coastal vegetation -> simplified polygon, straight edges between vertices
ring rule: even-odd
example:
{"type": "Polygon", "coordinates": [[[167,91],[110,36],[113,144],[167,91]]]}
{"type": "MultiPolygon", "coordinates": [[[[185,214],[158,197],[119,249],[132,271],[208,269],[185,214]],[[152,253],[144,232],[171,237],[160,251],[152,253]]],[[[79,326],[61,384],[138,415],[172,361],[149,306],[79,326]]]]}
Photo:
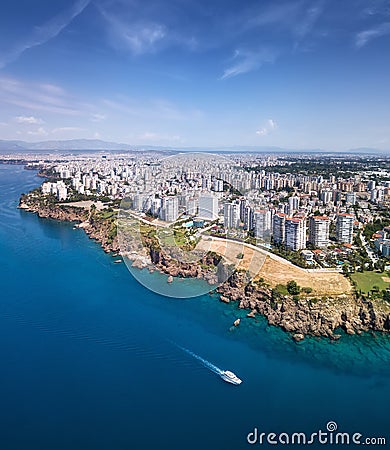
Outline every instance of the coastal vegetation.
{"type": "Polygon", "coordinates": [[[365,238],[369,240],[371,239],[373,234],[381,230],[385,227],[390,226],[390,219],[383,218],[381,219],[377,218],[379,219],[377,219],[371,223],[367,223],[365,226],[363,234],[364,234],[365,238]]]}
{"type": "Polygon", "coordinates": [[[297,295],[299,294],[301,290],[300,286],[295,282],[297,281],[292,280],[288,282],[286,286],[287,288],[288,293],[292,295],[297,295]]]}
{"type": "MultiPolygon", "coordinates": [[[[285,259],[244,243],[218,238],[196,236],[194,232],[178,227],[158,227],[154,224],[134,219],[126,225],[128,233],[139,236],[144,254],[158,270],[172,277],[191,277],[202,278],[214,285],[219,279],[223,280],[218,289],[221,301],[236,301],[239,307],[250,310],[249,317],[260,314],[266,317],[270,325],[278,326],[293,334],[295,340],[302,340],[306,334],[329,337],[335,339],[340,337],[333,332],[340,327],[350,334],[371,330],[390,331],[390,294],[386,289],[389,285],[388,273],[378,272],[355,272],[346,276],[336,271],[311,271],[297,266],[285,259]],[[195,241],[190,236],[196,237],[195,247],[203,252],[203,257],[195,263],[181,263],[169,249],[191,250],[195,241]],[[227,263],[219,264],[223,258],[227,263]],[[232,267],[237,268],[232,274],[232,267]]],[[[113,203],[106,204],[90,201],[74,203],[59,203],[53,195],[43,195],[38,189],[21,197],[20,207],[36,213],[41,217],[50,217],[58,220],[77,221],[91,237],[99,241],[105,251],[117,253],[120,249],[118,242],[118,210],[113,203]]]]}
{"type": "Polygon", "coordinates": [[[350,275],[351,278],[356,285],[356,290],[361,292],[365,294],[372,292],[378,292],[381,290],[385,290],[390,288],[390,273],[374,271],[365,271],[363,272],[357,272],[350,275]]]}
{"type": "Polygon", "coordinates": [[[301,252],[292,251],[285,246],[283,245],[273,245],[271,251],[277,255],[281,256],[295,265],[300,267],[303,268],[307,268],[311,267],[307,264],[307,262],[302,255],[301,252]]]}

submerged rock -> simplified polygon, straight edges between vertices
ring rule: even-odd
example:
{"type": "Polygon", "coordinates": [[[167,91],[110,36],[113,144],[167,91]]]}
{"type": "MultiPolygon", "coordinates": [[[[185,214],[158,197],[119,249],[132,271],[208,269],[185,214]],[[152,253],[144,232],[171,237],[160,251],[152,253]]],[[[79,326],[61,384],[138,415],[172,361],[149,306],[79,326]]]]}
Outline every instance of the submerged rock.
{"type": "Polygon", "coordinates": [[[300,342],[304,340],[305,338],[305,336],[301,333],[297,333],[293,335],[293,338],[296,342],[300,342]]]}

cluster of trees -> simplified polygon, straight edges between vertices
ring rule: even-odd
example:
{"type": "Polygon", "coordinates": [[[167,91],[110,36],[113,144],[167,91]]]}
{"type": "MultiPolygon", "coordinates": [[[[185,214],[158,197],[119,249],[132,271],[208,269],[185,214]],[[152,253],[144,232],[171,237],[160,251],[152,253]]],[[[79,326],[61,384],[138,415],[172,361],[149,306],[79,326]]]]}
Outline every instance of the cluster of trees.
{"type": "Polygon", "coordinates": [[[288,249],[286,246],[282,245],[274,245],[272,249],[272,252],[282,257],[296,265],[303,268],[307,268],[310,266],[308,266],[306,261],[303,257],[300,252],[293,251],[288,249]]]}
{"type": "Polygon", "coordinates": [[[382,291],[382,296],[383,300],[384,300],[390,303],[390,292],[389,290],[386,290],[382,291]]]}
{"type": "MultiPolygon", "coordinates": [[[[292,173],[303,173],[306,175],[310,175],[321,174],[326,178],[332,175],[339,177],[347,178],[352,176],[358,172],[360,167],[364,165],[363,161],[358,161],[362,164],[357,164],[356,161],[336,161],[335,158],[330,158],[322,157],[320,158],[314,158],[310,159],[304,158],[297,158],[289,159],[289,164],[285,164],[285,160],[281,160],[280,164],[276,165],[272,167],[272,172],[276,172],[281,174],[292,173]]],[[[248,168],[247,170],[258,172],[265,169],[261,166],[248,168]]]]}
{"type": "Polygon", "coordinates": [[[82,194],[72,189],[70,192],[68,190],[68,194],[69,194],[67,198],[64,202],[73,202],[91,200],[96,201],[100,201],[104,203],[108,203],[112,200],[107,196],[103,196],[92,194],[93,195],[82,194]]]}
{"type": "Polygon", "coordinates": [[[298,285],[296,281],[292,280],[288,282],[286,286],[287,288],[288,293],[291,295],[299,295],[301,291],[301,287],[298,285]]]}
{"type": "Polygon", "coordinates": [[[303,287],[299,286],[295,280],[290,280],[286,286],[281,284],[272,289],[272,298],[275,302],[283,296],[291,295],[295,301],[299,301],[299,295],[302,293],[309,294],[312,292],[312,288],[308,287],[303,287]]]}
{"type": "MultiPolygon", "coordinates": [[[[381,290],[379,286],[374,285],[367,293],[364,293],[360,290],[356,291],[356,294],[358,298],[367,299],[382,299],[385,301],[390,303],[390,290],[387,289],[381,290]]],[[[355,287],[356,287],[356,283],[353,283],[355,287]]]]}
{"type": "Polygon", "coordinates": [[[369,240],[371,239],[373,234],[377,232],[390,225],[390,220],[385,218],[381,219],[377,218],[374,222],[366,224],[363,233],[366,239],[369,240]]]}

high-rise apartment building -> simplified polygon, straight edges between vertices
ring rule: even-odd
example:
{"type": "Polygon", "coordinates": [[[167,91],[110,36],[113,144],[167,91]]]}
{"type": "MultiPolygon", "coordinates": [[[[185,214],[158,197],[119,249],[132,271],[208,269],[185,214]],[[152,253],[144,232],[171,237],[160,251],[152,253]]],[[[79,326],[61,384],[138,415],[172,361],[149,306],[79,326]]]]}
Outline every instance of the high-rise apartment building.
{"type": "Polygon", "coordinates": [[[238,228],[240,224],[240,207],[239,203],[235,202],[230,202],[232,203],[225,203],[224,206],[224,224],[225,228],[229,229],[230,228],[238,228]]]}
{"type": "Polygon", "coordinates": [[[209,220],[215,220],[218,216],[218,199],[215,195],[211,194],[202,194],[199,198],[199,209],[198,213],[199,217],[209,220]]]}
{"type": "Polygon", "coordinates": [[[289,214],[292,215],[296,212],[298,211],[299,207],[300,200],[299,197],[295,196],[291,196],[293,197],[289,197],[288,202],[288,206],[289,214]]]}
{"type": "Polygon", "coordinates": [[[352,244],[353,242],[353,236],[354,216],[349,214],[338,214],[336,222],[336,237],[338,242],[352,244]]]}
{"type": "Polygon", "coordinates": [[[178,198],[174,196],[166,196],[168,197],[163,197],[162,200],[161,207],[159,215],[161,220],[163,220],[167,222],[172,222],[176,221],[179,216],[179,205],[178,198]]]}
{"type": "Polygon", "coordinates": [[[273,218],[272,228],[273,240],[274,244],[283,244],[285,240],[285,228],[286,214],[282,213],[276,213],[273,218]]]}
{"type": "Polygon", "coordinates": [[[330,222],[329,217],[325,216],[311,216],[309,222],[309,241],[313,246],[321,248],[327,247],[329,244],[329,234],[330,222]]]}
{"type": "Polygon", "coordinates": [[[271,212],[268,210],[256,210],[254,213],[254,233],[256,238],[269,242],[271,235],[271,212]]]}
{"type": "Polygon", "coordinates": [[[294,218],[287,218],[285,221],[285,243],[286,247],[292,250],[297,251],[306,248],[306,219],[304,218],[292,217],[294,218]]]}

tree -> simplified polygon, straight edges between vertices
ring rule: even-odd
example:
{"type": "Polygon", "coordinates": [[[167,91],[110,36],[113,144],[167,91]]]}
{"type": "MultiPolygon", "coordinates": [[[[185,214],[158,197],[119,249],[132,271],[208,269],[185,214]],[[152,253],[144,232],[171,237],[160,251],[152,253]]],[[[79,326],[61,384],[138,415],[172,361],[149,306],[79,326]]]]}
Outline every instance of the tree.
{"type": "Polygon", "coordinates": [[[390,302],[390,291],[386,290],[383,290],[382,292],[383,296],[383,300],[388,301],[386,302],[390,302]]]}
{"type": "Polygon", "coordinates": [[[276,301],[280,300],[281,296],[277,289],[275,289],[275,288],[271,290],[271,295],[272,301],[276,301]]]}
{"type": "Polygon", "coordinates": [[[304,287],[301,289],[304,293],[309,294],[314,290],[310,287],[304,287]]]}
{"type": "Polygon", "coordinates": [[[287,283],[287,291],[288,291],[290,295],[297,295],[299,294],[301,289],[299,285],[293,280],[292,280],[287,283]]]}
{"type": "Polygon", "coordinates": [[[381,259],[382,260],[378,260],[374,265],[374,268],[379,271],[382,272],[386,271],[385,270],[385,262],[381,259]]]}

